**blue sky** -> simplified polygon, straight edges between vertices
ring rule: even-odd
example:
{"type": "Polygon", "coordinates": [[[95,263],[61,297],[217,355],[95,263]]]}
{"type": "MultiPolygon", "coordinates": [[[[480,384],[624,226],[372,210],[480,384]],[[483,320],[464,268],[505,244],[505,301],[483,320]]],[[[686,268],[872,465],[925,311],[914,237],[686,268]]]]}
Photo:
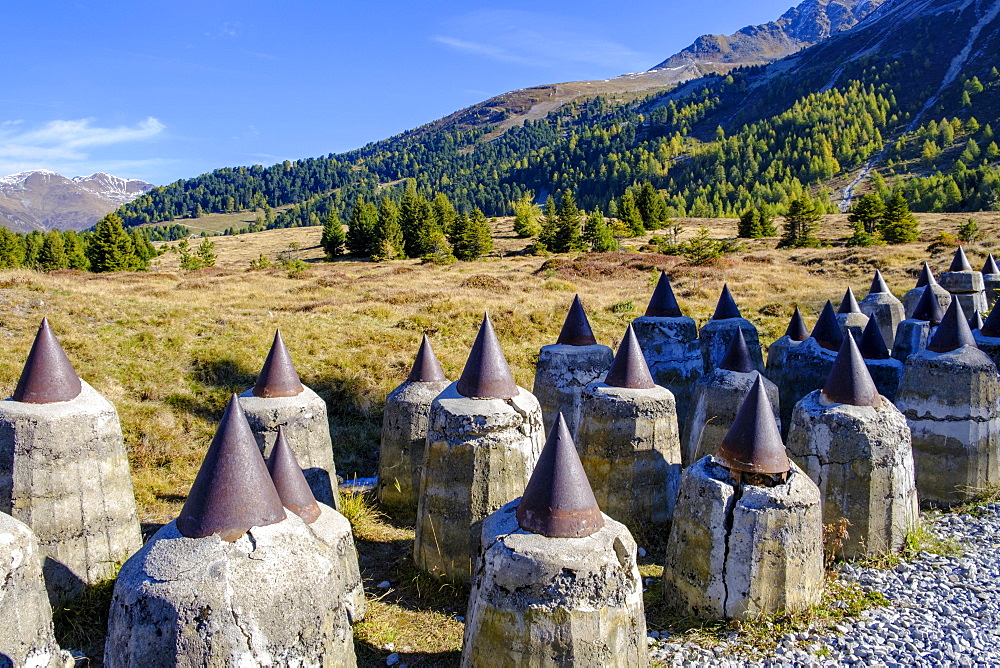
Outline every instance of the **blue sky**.
{"type": "Polygon", "coordinates": [[[5,73],[0,86],[0,175],[41,167],[72,176],[101,171],[163,184],[225,166],[263,164],[344,151],[402,132],[503,92],[558,81],[602,78],[648,69],[706,32],[730,33],[745,25],[776,19],[793,0],[712,0],[608,3],[584,0],[541,3],[510,0],[496,4],[398,2],[360,3],[337,0],[187,0],[123,2],[40,0],[6,4],[0,50],[5,73]]]}

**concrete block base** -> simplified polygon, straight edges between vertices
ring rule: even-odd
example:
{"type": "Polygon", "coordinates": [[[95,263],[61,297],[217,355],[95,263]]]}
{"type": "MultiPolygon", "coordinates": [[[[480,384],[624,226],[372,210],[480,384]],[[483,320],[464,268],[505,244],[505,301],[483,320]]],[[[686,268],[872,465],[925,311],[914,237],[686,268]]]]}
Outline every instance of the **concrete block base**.
{"type": "MultiPolygon", "coordinates": [[[[718,369],[698,380],[695,405],[691,423],[691,435],[683,451],[685,467],[707,455],[714,455],[735,419],[736,415],[750,391],[758,375],[756,372],[742,373],[718,369]]],[[[779,392],[777,386],[766,378],[762,378],[765,390],[774,410],[775,418],[780,428],[780,409],[779,392]]]]}
{"type": "Polygon", "coordinates": [[[582,346],[556,345],[543,346],[539,353],[532,392],[538,400],[542,410],[544,429],[546,435],[552,428],[558,414],[561,410],[570,433],[575,436],[579,424],[582,389],[588,384],[603,379],[610,367],[614,357],[612,349],[603,345],[582,346]]]}
{"type": "Polygon", "coordinates": [[[878,325],[883,338],[888,344],[894,341],[898,325],[906,318],[904,306],[896,297],[889,293],[871,293],[858,303],[861,311],[870,318],[874,318],[878,325]]]}
{"type": "Polygon", "coordinates": [[[765,372],[757,328],[751,322],[743,318],[730,318],[722,320],[711,320],[702,327],[699,333],[699,342],[704,364],[704,373],[709,373],[717,368],[724,358],[731,341],[735,335],[736,329],[742,329],[750,355],[758,371],[765,372]]]}

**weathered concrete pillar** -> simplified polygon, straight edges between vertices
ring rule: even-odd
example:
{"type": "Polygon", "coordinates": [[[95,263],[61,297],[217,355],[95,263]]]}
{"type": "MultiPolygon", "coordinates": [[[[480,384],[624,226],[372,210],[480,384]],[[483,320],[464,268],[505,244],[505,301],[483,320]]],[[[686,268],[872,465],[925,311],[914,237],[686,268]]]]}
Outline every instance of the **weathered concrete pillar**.
{"type": "Polygon", "coordinates": [[[415,515],[428,425],[428,418],[432,401],[450,384],[425,334],[407,380],[388,394],[384,408],[378,471],[377,494],[380,503],[405,518],[415,515]]]}
{"type": "Polygon", "coordinates": [[[842,344],[843,338],[831,303],[827,301],[809,338],[787,352],[785,360],[785,368],[778,382],[780,401],[780,423],[786,432],[791,420],[791,413],[796,403],[810,392],[821,387],[828,376],[836,357],[836,353],[842,344]]]}
{"type": "Polygon", "coordinates": [[[239,399],[262,453],[268,457],[274,445],[278,427],[282,426],[317,500],[339,509],[337,478],[325,402],[313,391],[302,384],[280,332],[276,331],[273,343],[254,387],[240,395],[239,399]]]}
{"type": "Polygon", "coordinates": [[[648,666],[649,662],[642,594],[642,582],[636,559],[636,544],[626,527],[600,512],[565,422],[559,418],[549,437],[522,498],[507,504],[484,520],[480,555],[467,610],[461,665],[468,668],[483,666],[531,666],[540,668],[572,665],[583,668],[648,666]]]}
{"type": "Polygon", "coordinates": [[[926,350],[913,354],[907,359],[896,404],[906,417],[912,432],[918,494],[921,501],[942,505],[964,502],[978,490],[1000,483],[1000,382],[995,364],[976,345],[957,300],[949,310],[926,350]]]}
{"type": "Polygon", "coordinates": [[[27,666],[38,668],[68,668],[74,666],[74,660],[68,652],[61,651],[54,637],[51,610],[42,574],[41,554],[34,534],[26,525],[5,513],[0,513],[0,580],[4,584],[0,589],[0,665],[16,668],[27,666]]]}
{"type": "Polygon", "coordinates": [[[795,406],[788,440],[788,452],[819,487],[823,501],[823,523],[830,525],[846,519],[848,535],[838,553],[845,558],[874,557],[901,550],[907,536],[919,520],[910,432],[905,418],[886,397],[881,396],[852,337],[846,337],[833,369],[823,389],[812,392],[795,406]]]}
{"type": "Polygon", "coordinates": [[[939,282],[942,288],[946,289],[961,305],[966,319],[971,318],[974,311],[986,312],[988,309],[983,276],[980,272],[973,270],[963,249],[959,246],[948,271],[941,274],[939,282]]]}
{"type": "Polygon", "coordinates": [[[881,335],[881,329],[873,317],[865,330],[858,346],[868,371],[872,378],[879,393],[890,401],[894,401],[898,391],[903,369],[903,363],[896,359],[892,358],[881,335]]]}
{"type": "Polygon", "coordinates": [[[695,407],[692,417],[691,434],[683,453],[685,467],[704,456],[713,454],[717,451],[757,378],[761,378],[775,414],[775,419],[779,421],[779,393],[776,385],[756,371],[741,331],[737,330],[726,356],[716,370],[702,377],[697,384],[695,407]]]}
{"type": "Polygon", "coordinates": [[[655,383],[670,390],[676,401],[679,427],[682,439],[687,435],[695,384],[704,372],[704,363],[698,339],[698,329],[694,320],[683,316],[665,272],[661,272],[660,278],[644,315],[631,321],[633,329],[655,383]]]}
{"type": "Polygon", "coordinates": [[[762,383],[758,379],[717,455],[698,460],[684,472],[674,520],[667,542],[663,579],[663,598],[666,606],[680,616],[743,619],[770,612],[803,610],[819,602],[824,580],[820,490],[796,465],[788,460],[762,383]]]}
{"type": "Polygon", "coordinates": [[[933,293],[929,288],[924,288],[923,296],[915,308],[911,318],[903,321],[898,328],[891,355],[904,363],[910,355],[926,348],[928,342],[945,315],[940,309],[939,302],[933,293]]]}
{"type": "Polygon", "coordinates": [[[671,520],[681,471],[681,452],[674,397],[669,390],[654,384],[630,324],[605,381],[589,384],[584,390],[577,446],[588,478],[599,503],[610,516],[626,524],[634,531],[650,529],[649,525],[663,525],[671,520]]]}
{"type": "Polygon", "coordinates": [[[877,268],[869,293],[859,304],[860,311],[877,322],[883,339],[888,342],[894,341],[897,327],[906,317],[903,303],[892,294],[880,272],[877,268]]]}
{"type": "Polygon", "coordinates": [[[597,343],[580,299],[576,295],[556,344],[542,347],[539,353],[532,392],[538,399],[542,409],[544,428],[550,430],[554,424],[556,416],[562,411],[571,433],[575,434],[579,423],[582,388],[591,382],[597,381],[607,372],[613,358],[613,351],[608,347],[597,343]]]}
{"type": "Polygon", "coordinates": [[[80,593],[85,586],[113,577],[118,565],[138,550],[142,543],[129,467],[116,408],[78,377],[47,323],[43,320],[12,399],[0,403],[0,509],[28,525],[35,532],[43,558],[43,570],[51,603],[80,593]]]}
{"type": "Polygon", "coordinates": [[[724,356],[737,329],[741,328],[756,369],[763,373],[764,367],[757,328],[749,321],[743,318],[726,284],[723,290],[711,320],[702,327],[699,333],[699,342],[703,359],[703,372],[709,373],[716,368],[724,356]]]}
{"type": "Polygon", "coordinates": [[[989,254],[982,270],[985,292],[989,309],[993,308],[1000,294],[1000,271],[992,254],[989,254]]]}
{"type": "Polygon", "coordinates": [[[938,302],[939,308],[942,314],[946,311],[952,300],[951,294],[938,284],[928,264],[925,262],[915,287],[904,295],[903,302],[907,320],[913,318],[913,314],[923,294],[923,288],[929,287],[938,302]]]}
{"type": "Polygon", "coordinates": [[[973,330],[973,336],[977,346],[981,351],[991,358],[994,364],[1000,364],[1000,309],[994,308],[980,330],[973,330]]]}
{"type": "Polygon", "coordinates": [[[784,335],[772,343],[767,350],[766,376],[777,385],[780,385],[780,379],[784,369],[785,357],[788,351],[804,341],[809,337],[809,332],[799,310],[796,305],[794,311],[784,335]]]}
{"type": "Polygon", "coordinates": [[[414,546],[414,561],[419,569],[436,577],[455,582],[469,582],[482,528],[483,519],[519,495],[527,483],[543,444],[542,416],[538,401],[532,394],[516,385],[487,315],[484,319],[459,381],[449,386],[432,402],[420,489],[414,546]]]}
{"type": "Polygon", "coordinates": [[[852,289],[848,287],[837,313],[836,317],[842,333],[845,337],[849,331],[857,340],[859,340],[865,327],[868,323],[869,319],[861,310],[852,289]]]}
{"type": "Polygon", "coordinates": [[[113,594],[104,660],[109,668],[128,666],[356,666],[352,632],[349,621],[346,579],[342,570],[345,535],[351,535],[347,519],[324,505],[310,525],[296,514],[286,512],[235,394],[222,419],[179,517],[161,529],[121,569],[113,594]]]}

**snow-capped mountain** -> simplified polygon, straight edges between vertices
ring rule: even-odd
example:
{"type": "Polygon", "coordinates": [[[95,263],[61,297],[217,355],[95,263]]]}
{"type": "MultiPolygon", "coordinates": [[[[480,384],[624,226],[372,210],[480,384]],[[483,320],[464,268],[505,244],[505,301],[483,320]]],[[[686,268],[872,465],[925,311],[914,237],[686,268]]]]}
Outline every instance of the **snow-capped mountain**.
{"type": "Polygon", "coordinates": [[[19,232],[55,229],[87,229],[103,216],[153,188],[152,184],[140,180],[123,178],[99,172],[85,177],[68,178],[48,170],[33,170],[0,177],[0,225],[19,232]]]}

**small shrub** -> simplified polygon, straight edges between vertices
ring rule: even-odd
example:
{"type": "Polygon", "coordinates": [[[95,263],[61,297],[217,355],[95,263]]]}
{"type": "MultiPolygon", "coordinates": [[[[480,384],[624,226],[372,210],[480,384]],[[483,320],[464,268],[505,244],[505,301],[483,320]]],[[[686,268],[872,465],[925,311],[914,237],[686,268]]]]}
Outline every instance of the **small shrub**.
{"type": "Polygon", "coordinates": [[[618,302],[611,306],[609,310],[614,313],[626,313],[631,312],[635,310],[635,306],[634,301],[629,300],[618,302]]]}
{"type": "Polygon", "coordinates": [[[468,278],[461,283],[462,287],[479,289],[499,294],[510,292],[510,287],[503,281],[495,277],[487,275],[475,275],[468,278]]]}
{"type": "Polygon", "coordinates": [[[571,283],[558,279],[550,279],[542,285],[543,289],[554,291],[573,292],[577,288],[571,283]]]}

